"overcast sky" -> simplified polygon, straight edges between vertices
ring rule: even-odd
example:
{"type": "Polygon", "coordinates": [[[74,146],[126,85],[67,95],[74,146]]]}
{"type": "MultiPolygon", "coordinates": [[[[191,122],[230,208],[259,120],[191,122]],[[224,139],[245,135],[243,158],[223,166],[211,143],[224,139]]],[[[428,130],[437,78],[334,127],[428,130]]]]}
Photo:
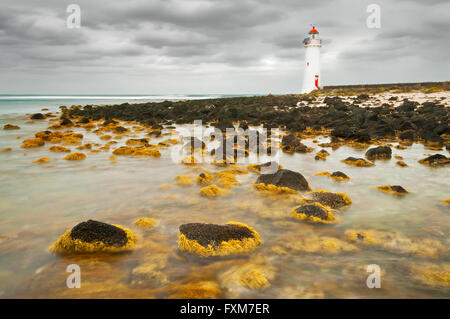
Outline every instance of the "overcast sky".
{"type": "Polygon", "coordinates": [[[311,24],[315,24],[323,40],[322,55],[322,85],[432,81],[450,80],[450,1],[444,0],[337,0],[333,1],[315,0],[132,0],[125,1],[86,0],[0,0],[0,94],[27,94],[129,94],[262,93],[299,93],[302,85],[304,50],[301,42],[309,30],[311,24]],[[81,6],[81,29],[66,28],[66,8],[71,2],[81,6]],[[381,12],[381,29],[371,29],[366,26],[367,6],[372,3],[380,4],[381,12]]]}

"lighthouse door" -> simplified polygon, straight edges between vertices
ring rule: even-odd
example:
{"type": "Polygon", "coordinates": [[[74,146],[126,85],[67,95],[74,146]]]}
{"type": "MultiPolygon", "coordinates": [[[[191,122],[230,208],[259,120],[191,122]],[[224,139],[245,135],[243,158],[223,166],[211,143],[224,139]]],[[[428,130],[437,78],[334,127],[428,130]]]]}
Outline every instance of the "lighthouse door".
{"type": "Polygon", "coordinates": [[[315,75],[315,87],[319,89],[319,76],[317,75],[315,75]]]}

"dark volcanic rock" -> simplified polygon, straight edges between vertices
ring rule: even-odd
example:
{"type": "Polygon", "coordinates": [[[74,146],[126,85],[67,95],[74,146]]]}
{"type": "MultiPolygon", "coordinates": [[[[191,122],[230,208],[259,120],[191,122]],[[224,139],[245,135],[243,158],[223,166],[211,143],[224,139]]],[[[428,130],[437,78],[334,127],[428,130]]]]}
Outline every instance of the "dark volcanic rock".
{"type": "Polygon", "coordinates": [[[399,135],[399,138],[402,140],[414,141],[415,139],[415,132],[411,130],[409,131],[404,132],[399,135]]]}
{"type": "Polygon", "coordinates": [[[322,207],[312,204],[306,204],[308,205],[303,205],[296,208],[296,213],[299,214],[304,214],[308,216],[309,217],[317,217],[321,219],[325,220],[328,218],[328,214],[327,210],[322,207]]]}
{"type": "Polygon", "coordinates": [[[78,121],[77,122],[77,123],[82,124],[84,124],[89,123],[89,119],[85,117],[83,118],[78,121]]]}
{"type": "Polygon", "coordinates": [[[36,113],[30,116],[32,117],[29,118],[34,119],[43,119],[46,117],[41,113],[36,113]]]}
{"type": "Polygon", "coordinates": [[[298,137],[292,134],[287,135],[283,136],[281,144],[282,149],[286,151],[294,151],[296,147],[302,144],[300,140],[298,137]]]}
{"type": "Polygon", "coordinates": [[[330,207],[334,209],[337,209],[348,205],[351,204],[351,200],[346,195],[329,192],[325,192],[319,191],[321,192],[313,192],[307,196],[310,196],[315,201],[319,203],[330,207]]]}
{"type": "Polygon", "coordinates": [[[399,185],[392,185],[390,186],[393,191],[399,193],[403,193],[405,194],[409,192],[401,186],[399,185]]]}
{"type": "Polygon", "coordinates": [[[73,240],[78,239],[84,242],[92,243],[93,242],[102,242],[108,246],[121,247],[127,245],[127,235],[125,231],[115,226],[101,222],[96,221],[92,220],[87,220],[89,221],[79,223],[79,224],[72,228],[70,235],[73,240]]]}
{"type": "Polygon", "coordinates": [[[256,183],[272,184],[279,187],[287,187],[293,189],[293,190],[304,191],[310,190],[309,184],[302,174],[290,170],[284,169],[279,169],[276,173],[272,174],[262,174],[257,178],[256,183]]]}
{"type": "Polygon", "coordinates": [[[302,143],[299,144],[301,145],[296,146],[294,150],[294,152],[299,153],[307,153],[308,151],[308,147],[302,143]]]}
{"type": "Polygon", "coordinates": [[[208,245],[215,247],[219,246],[221,242],[225,241],[234,240],[241,240],[246,238],[250,238],[254,237],[252,231],[246,227],[230,224],[222,225],[199,223],[187,223],[189,224],[184,224],[179,227],[180,232],[185,235],[188,239],[192,240],[196,240],[199,244],[205,247],[208,247],[208,245]]]}
{"type": "Polygon", "coordinates": [[[392,150],[387,146],[377,146],[379,147],[372,148],[368,150],[365,154],[366,158],[370,160],[381,159],[390,159],[392,154],[392,150]]]}
{"type": "Polygon", "coordinates": [[[428,142],[434,143],[438,143],[440,144],[444,142],[444,141],[439,135],[432,131],[422,131],[421,133],[421,137],[425,139],[428,142]]]}
{"type": "Polygon", "coordinates": [[[419,161],[420,163],[432,166],[442,166],[449,165],[450,163],[450,159],[445,156],[441,154],[435,154],[419,161]]]}
{"type": "Polygon", "coordinates": [[[102,125],[105,126],[112,124],[117,124],[117,121],[113,120],[108,120],[104,121],[102,125]]]}
{"type": "Polygon", "coordinates": [[[273,161],[269,162],[268,162],[261,164],[254,165],[253,167],[263,173],[265,173],[264,169],[265,170],[272,170],[270,169],[275,168],[272,173],[277,172],[279,168],[279,164],[277,162],[273,161]]]}
{"type": "Polygon", "coordinates": [[[61,121],[60,125],[71,125],[72,123],[72,121],[66,118],[65,118],[61,121]]]}
{"type": "Polygon", "coordinates": [[[347,179],[349,178],[346,174],[340,171],[336,171],[334,172],[329,176],[334,177],[339,177],[347,179]]]}

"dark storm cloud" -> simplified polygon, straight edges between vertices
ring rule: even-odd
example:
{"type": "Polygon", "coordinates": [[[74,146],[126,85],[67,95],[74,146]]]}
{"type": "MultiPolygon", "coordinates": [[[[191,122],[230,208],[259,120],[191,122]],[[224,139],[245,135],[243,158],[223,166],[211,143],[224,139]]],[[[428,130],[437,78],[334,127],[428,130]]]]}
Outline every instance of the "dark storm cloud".
{"type": "Polygon", "coordinates": [[[69,1],[53,0],[31,1],[2,0],[0,15],[0,87],[4,90],[29,92],[33,89],[47,88],[45,92],[51,92],[56,80],[67,82],[69,93],[93,90],[89,83],[93,77],[97,78],[96,92],[114,92],[115,87],[111,81],[120,77],[122,92],[202,92],[209,90],[215,93],[227,89],[229,93],[254,91],[264,93],[268,87],[272,93],[287,91],[296,92],[301,85],[304,50],[301,43],[312,23],[316,25],[323,40],[322,56],[323,82],[331,84],[374,81],[383,82],[400,81],[409,78],[417,80],[423,73],[428,76],[422,80],[446,80],[449,69],[447,57],[450,48],[448,39],[450,3],[443,0],[421,1],[417,0],[377,1],[381,9],[381,29],[370,29],[366,27],[367,6],[374,1],[364,0],[309,1],[303,0],[190,0],[69,1]],[[82,12],[80,29],[66,29],[66,6],[74,2],[80,5],[82,12]],[[407,59],[416,63],[414,69],[400,62],[407,59]],[[145,79],[151,75],[154,80],[148,88],[145,79]],[[30,87],[29,83],[36,83],[37,87],[30,87]],[[427,71],[421,72],[421,64],[427,71]]]}

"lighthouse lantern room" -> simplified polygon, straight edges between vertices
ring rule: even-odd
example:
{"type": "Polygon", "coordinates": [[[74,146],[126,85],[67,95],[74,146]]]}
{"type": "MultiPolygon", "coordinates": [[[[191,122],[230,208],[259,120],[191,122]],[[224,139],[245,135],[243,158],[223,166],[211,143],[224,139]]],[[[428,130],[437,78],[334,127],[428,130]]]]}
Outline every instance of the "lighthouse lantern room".
{"type": "Polygon", "coordinates": [[[305,49],[305,67],[303,84],[302,93],[308,93],[312,91],[320,88],[320,49],[322,45],[322,41],[319,38],[319,32],[313,25],[312,28],[309,32],[309,37],[304,39],[303,42],[305,49]]]}

